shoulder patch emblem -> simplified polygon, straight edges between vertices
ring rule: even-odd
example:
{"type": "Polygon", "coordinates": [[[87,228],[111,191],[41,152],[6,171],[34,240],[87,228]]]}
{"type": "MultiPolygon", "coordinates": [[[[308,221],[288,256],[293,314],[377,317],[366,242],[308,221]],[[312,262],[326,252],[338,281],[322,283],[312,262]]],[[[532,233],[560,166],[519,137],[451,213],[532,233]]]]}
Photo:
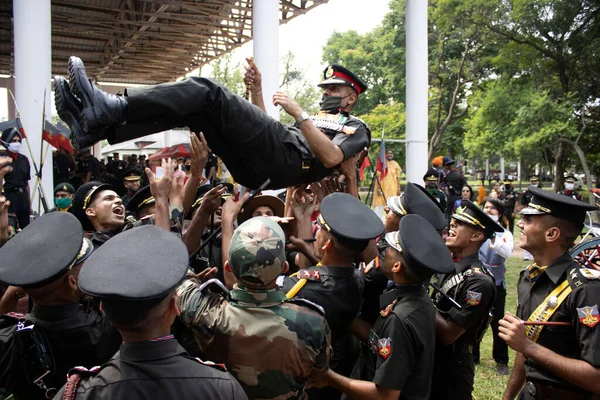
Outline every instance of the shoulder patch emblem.
{"type": "Polygon", "coordinates": [[[380,338],[378,341],[378,352],[381,357],[385,360],[386,359],[390,356],[392,350],[391,347],[391,338],[380,338]]]}
{"type": "Polygon", "coordinates": [[[204,361],[197,357],[195,357],[194,360],[204,365],[216,368],[222,371],[227,372],[227,369],[225,365],[223,364],[219,364],[209,361],[204,361]]]}
{"type": "Polygon", "coordinates": [[[380,311],[380,315],[385,318],[385,317],[389,316],[390,313],[395,304],[398,302],[398,299],[396,299],[384,309],[380,311]]]}
{"type": "Polygon", "coordinates": [[[303,269],[298,271],[298,276],[299,278],[304,279],[315,281],[320,281],[320,274],[319,270],[315,270],[311,271],[306,269],[303,269]]]}
{"type": "Polygon", "coordinates": [[[600,315],[597,304],[592,306],[585,306],[581,308],[577,308],[578,316],[581,323],[591,328],[595,327],[600,321],[600,315]]]}
{"type": "Polygon", "coordinates": [[[482,295],[481,293],[472,291],[467,291],[467,304],[471,305],[472,306],[476,306],[480,304],[482,295]]]}
{"type": "Polygon", "coordinates": [[[481,269],[482,268],[477,267],[474,267],[471,269],[474,273],[481,274],[483,273],[481,269]]]}
{"type": "Polygon", "coordinates": [[[468,277],[473,275],[473,270],[471,269],[467,269],[467,270],[463,272],[463,276],[468,277]]]}
{"type": "Polygon", "coordinates": [[[351,135],[355,133],[357,129],[356,127],[344,126],[343,125],[342,132],[346,134],[351,135]]]}

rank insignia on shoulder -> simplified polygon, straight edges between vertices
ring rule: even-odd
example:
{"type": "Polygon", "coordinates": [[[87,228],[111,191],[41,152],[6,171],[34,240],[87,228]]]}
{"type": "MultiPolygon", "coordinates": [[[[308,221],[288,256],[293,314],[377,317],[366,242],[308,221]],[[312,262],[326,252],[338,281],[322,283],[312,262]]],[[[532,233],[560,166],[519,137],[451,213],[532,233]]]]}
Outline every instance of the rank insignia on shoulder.
{"type": "Polygon", "coordinates": [[[389,316],[390,313],[394,306],[398,301],[398,299],[396,299],[384,309],[380,311],[380,315],[385,318],[385,317],[389,316]]]}
{"type": "Polygon", "coordinates": [[[462,273],[466,277],[472,276],[473,275],[473,271],[472,269],[468,269],[462,273]]]}
{"type": "Polygon", "coordinates": [[[355,133],[357,129],[356,127],[344,126],[343,125],[342,132],[346,134],[351,135],[355,133]]]}
{"type": "Polygon", "coordinates": [[[591,328],[595,327],[600,321],[600,315],[597,304],[592,306],[585,306],[581,308],[577,308],[578,316],[581,323],[591,328]]]}
{"type": "Polygon", "coordinates": [[[480,274],[484,273],[480,270],[482,269],[478,267],[473,267],[472,270],[475,273],[480,274]]]}
{"type": "Polygon", "coordinates": [[[381,262],[379,257],[377,257],[371,261],[363,270],[364,274],[368,274],[373,268],[378,269],[380,268],[380,262],[381,262]]]}
{"type": "Polygon", "coordinates": [[[10,312],[4,315],[17,319],[21,319],[25,318],[26,315],[21,313],[14,312],[10,312]]]}
{"type": "Polygon", "coordinates": [[[482,295],[481,293],[472,291],[467,291],[467,304],[471,305],[472,306],[476,306],[480,304],[482,295]]]}
{"type": "Polygon", "coordinates": [[[227,372],[227,369],[225,365],[223,364],[219,364],[209,361],[204,361],[197,357],[193,358],[200,363],[204,365],[219,369],[225,372],[227,372]]]}
{"type": "Polygon", "coordinates": [[[381,357],[385,360],[386,359],[390,356],[391,352],[391,338],[382,338],[378,340],[378,352],[381,357]]]}
{"type": "Polygon", "coordinates": [[[582,268],[579,270],[582,275],[589,280],[600,279],[600,271],[586,268],[582,268]]]}
{"type": "Polygon", "coordinates": [[[69,370],[67,376],[68,378],[75,374],[77,374],[83,376],[92,376],[98,372],[102,367],[100,366],[96,366],[89,369],[86,368],[82,366],[75,366],[69,370]]]}
{"type": "Polygon", "coordinates": [[[303,269],[298,271],[298,275],[297,276],[302,279],[305,279],[315,281],[320,281],[320,273],[317,269],[312,271],[305,269],[303,269]]]}

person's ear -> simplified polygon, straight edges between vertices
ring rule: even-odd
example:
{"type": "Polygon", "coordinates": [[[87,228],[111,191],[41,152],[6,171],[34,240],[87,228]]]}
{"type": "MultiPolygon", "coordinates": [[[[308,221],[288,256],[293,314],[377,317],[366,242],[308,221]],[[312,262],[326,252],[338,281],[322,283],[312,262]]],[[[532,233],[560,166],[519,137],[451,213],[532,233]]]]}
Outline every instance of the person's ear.
{"type": "Polygon", "coordinates": [[[100,302],[99,308],[102,313],[103,313],[105,312],[103,306],[103,302],[100,302]]]}
{"type": "Polygon", "coordinates": [[[330,238],[322,247],[322,250],[327,250],[332,248],[333,244],[330,238]]]}
{"type": "Polygon", "coordinates": [[[76,291],[78,291],[79,290],[78,285],[78,281],[77,277],[73,275],[69,275],[67,279],[68,279],[68,284],[71,290],[76,291]]]}
{"type": "Polygon", "coordinates": [[[284,263],[284,266],[282,270],[281,275],[285,275],[289,270],[289,264],[286,260],[284,263]]]}
{"type": "Polygon", "coordinates": [[[178,296],[177,294],[176,294],[172,296],[169,303],[169,311],[177,316],[178,316],[181,314],[177,304],[178,296]]]}
{"type": "Polygon", "coordinates": [[[394,263],[391,269],[392,272],[394,273],[398,273],[402,271],[403,270],[403,266],[401,262],[399,261],[398,261],[394,263]]]}
{"type": "Polygon", "coordinates": [[[545,234],[545,238],[546,242],[556,242],[560,237],[560,229],[557,227],[551,227],[546,230],[545,234]]]}
{"type": "Polygon", "coordinates": [[[470,240],[474,242],[482,241],[484,238],[484,233],[480,231],[475,231],[471,236],[470,240]]]}
{"type": "Polygon", "coordinates": [[[96,210],[93,208],[86,208],[85,212],[87,217],[95,217],[96,215],[96,210]]]}
{"type": "Polygon", "coordinates": [[[357,94],[354,89],[348,98],[348,105],[352,105],[352,106],[356,103],[358,95],[357,94]]]}

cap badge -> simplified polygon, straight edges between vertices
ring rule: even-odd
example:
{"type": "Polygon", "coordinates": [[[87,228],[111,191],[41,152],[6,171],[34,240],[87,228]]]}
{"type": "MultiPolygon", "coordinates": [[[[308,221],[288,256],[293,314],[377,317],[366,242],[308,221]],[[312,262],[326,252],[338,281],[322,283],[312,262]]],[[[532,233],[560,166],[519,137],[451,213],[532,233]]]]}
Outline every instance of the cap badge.
{"type": "Polygon", "coordinates": [[[334,73],[332,66],[329,66],[326,71],[325,73],[325,77],[328,79],[332,77],[334,73]]]}

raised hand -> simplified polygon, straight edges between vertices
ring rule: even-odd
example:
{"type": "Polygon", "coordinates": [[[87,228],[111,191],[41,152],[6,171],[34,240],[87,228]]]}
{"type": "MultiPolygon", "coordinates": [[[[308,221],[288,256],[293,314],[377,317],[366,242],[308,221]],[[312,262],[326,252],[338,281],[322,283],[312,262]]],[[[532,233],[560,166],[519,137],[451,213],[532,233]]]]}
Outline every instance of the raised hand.
{"type": "Polygon", "coordinates": [[[208,146],[202,132],[197,135],[193,132],[190,136],[190,146],[191,168],[191,176],[199,178],[201,177],[203,172],[208,155],[208,146]]]}

